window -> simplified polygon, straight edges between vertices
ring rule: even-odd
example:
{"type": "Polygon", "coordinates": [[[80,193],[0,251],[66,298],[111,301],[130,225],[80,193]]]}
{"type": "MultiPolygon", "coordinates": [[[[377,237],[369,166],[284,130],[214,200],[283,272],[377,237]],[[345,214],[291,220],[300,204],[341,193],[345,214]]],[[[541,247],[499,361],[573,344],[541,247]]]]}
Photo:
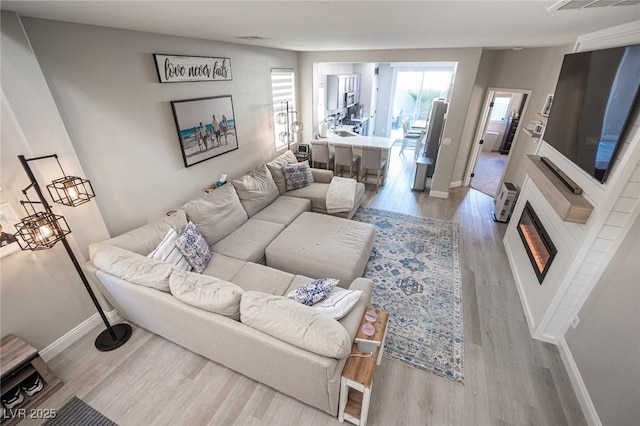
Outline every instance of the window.
{"type": "Polygon", "coordinates": [[[286,126],[278,123],[277,118],[277,114],[284,112],[283,102],[289,102],[289,111],[296,111],[295,98],[295,71],[292,69],[271,69],[271,76],[273,111],[274,132],[276,148],[277,150],[287,145],[287,141],[280,138],[280,134],[286,131],[286,126]]]}
{"type": "Polygon", "coordinates": [[[418,120],[428,120],[434,99],[449,99],[457,65],[453,62],[430,62],[417,64],[397,63],[391,65],[398,70],[394,70],[395,90],[393,97],[392,129],[397,129],[403,118],[408,117],[411,122],[418,120]]]}
{"type": "Polygon", "coordinates": [[[493,107],[491,111],[490,121],[504,121],[508,115],[510,105],[511,101],[511,97],[496,97],[494,101],[493,107]]]}

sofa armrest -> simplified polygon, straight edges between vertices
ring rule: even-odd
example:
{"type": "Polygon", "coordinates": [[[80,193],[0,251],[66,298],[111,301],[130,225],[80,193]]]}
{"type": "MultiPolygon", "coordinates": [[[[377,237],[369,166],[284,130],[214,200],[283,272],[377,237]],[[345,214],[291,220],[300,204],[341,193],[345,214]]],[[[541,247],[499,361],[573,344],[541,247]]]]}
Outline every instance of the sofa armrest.
{"type": "Polygon", "coordinates": [[[360,299],[348,314],[339,321],[350,335],[352,342],[354,339],[359,329],[362,318],[367,307],[371,305],[371,301],[373,288],[373,281],[366,278],[358,278],[352,282],[349,289],[352,290],[359,290],[363,292],[360,299]]]}
{"type": "Polygon", "coordinates": [[[333,178],[333,171],[329,170],[317,169],[312,168],[311,170],[315,182],[322,183],[330,183],[333,178]]]}

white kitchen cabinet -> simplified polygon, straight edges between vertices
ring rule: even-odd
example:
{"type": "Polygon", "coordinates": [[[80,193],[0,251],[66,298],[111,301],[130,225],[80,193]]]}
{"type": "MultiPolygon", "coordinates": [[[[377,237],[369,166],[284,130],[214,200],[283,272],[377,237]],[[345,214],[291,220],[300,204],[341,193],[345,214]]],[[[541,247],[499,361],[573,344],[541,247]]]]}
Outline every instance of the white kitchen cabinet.
{"type": "Polygon", "coordinates": [[[358,103],[360,98],[360,74],[352,74],[350,75],[327,75],[326,90],[327,95],[326,110],[336,110],[346,108],[347,104],[346,94],[351,92],[355,93],[355,102],[358,103]]]}

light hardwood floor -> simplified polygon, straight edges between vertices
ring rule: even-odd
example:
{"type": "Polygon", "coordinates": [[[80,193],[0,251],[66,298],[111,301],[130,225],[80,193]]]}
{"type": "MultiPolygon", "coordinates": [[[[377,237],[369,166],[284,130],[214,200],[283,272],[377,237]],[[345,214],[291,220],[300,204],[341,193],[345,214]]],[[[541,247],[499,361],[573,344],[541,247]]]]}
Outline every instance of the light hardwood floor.
{"type": "MultiPolygon", "coordinates": [[[[377,208],[459,222],[463,288],[464,326],[464,386],[385,357],[376,374],[373,386],[369,425],[582,425],[586,423],[557,350],[554,346],[531,339],[502,243],[506,225],[493,222],[491,215],[493,200],[486,195],[469,188],[453,188],[448,199],[431,198],[425,193],[415,193],[409,189],[413,178],[412,153],[400,157],[395,147],[389,163],[392,171],[386,185],[376,193],[373,185],[366,194],[365,205],[377,208]]],[[[74,394],[120,425],[338,425],[337,419],[190,352],[142,329],[135,327],[132,340],[114,352],[102,353],[93,349],[93,340],[100,330],[96,328],[50,362],[51,369],[64,381],[64,386],[43,404],[42,408],[58,408],[74,394]]]]}

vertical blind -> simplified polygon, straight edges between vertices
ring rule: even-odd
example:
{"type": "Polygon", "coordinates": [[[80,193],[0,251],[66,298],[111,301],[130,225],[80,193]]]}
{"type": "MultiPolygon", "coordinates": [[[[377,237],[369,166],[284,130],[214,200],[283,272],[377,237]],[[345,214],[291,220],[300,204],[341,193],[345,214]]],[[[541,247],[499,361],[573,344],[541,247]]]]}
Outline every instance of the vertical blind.
{"type": "Polygon", "coordinates": [[[276,148],[280,148],[287,144],[280,141],[279,134],[280,133],[286,130],[284,125],[278,124],[276,121],[276,115],[281,112],[283,112],[283,106],[282,102],[289,101],[289,111],[296,111],[295,100],[295,71],[292,69],[271,69],[271,75],[272,94],[273,106],[274,132],[276,148]]]}

